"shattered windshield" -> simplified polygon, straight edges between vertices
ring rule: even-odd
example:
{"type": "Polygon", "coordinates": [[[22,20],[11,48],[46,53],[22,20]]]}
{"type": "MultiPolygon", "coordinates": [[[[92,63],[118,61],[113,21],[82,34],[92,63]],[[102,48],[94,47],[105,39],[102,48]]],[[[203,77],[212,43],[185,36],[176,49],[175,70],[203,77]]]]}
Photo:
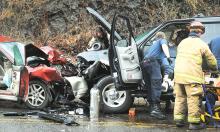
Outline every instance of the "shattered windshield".
{"type": "Polygon", "coordinates": [[[1,46],[1,50],[3,50],[4,54],[9,58],[7,59],[11,59],[9,60],[16,65],[23,65],[24,63],[24,48],[23,44],[16,42],[4,42],[6,43],[2,43],[0,46],[1,46]]]}
{"type": "Polygon", "coordinates": [[[15,65],[19,65],[20,66],[24,64],[24,62],[22,58],[22,56],[20,52],[18,47],[15,45],[13,47],[14,59],[15,65]]]}

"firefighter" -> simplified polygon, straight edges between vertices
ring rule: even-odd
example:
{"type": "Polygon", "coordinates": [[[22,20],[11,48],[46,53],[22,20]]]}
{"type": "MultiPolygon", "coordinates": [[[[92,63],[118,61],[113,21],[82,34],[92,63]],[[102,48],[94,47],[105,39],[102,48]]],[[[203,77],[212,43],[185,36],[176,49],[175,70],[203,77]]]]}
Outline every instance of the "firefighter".
{"type": "MultiPolygon", "coordinates": [[[[219,68],[220,68],[220,36],[217,37],[210,41],[212,42],[209,43],[209,47],[212,52],[216,58],[217,59],[218,67],[219,68]]],[[[219,70],[220,72],[220,69],[217,70],[219,70]]]]}
{"type": "Polygon", "coordinates": [[[203,57],[207,61],[209,69],[215,71],[217,70],[217,62],[214,56],[205,42],[200,39],[200,36],[205,33],[205,28],[203,24],[197,21],[193,21],[189,27],[190,30],[189,37],[181,41],[181,42],[178,46],[177,51],[177,55],[175,63],[174,74],[174,81],[175,83],[174,88],[174,92],[176,96],[174,108],[174,119],[176,122],[176,127],[180,127],[184,126],[184,121],[186,117],[186,113],[188,108],[188,115],[189,129],[192,130],[204,129],[205,125],[200,122],[200,110],[203,92],[201,84],[205,84],[204,75],[202,68],[203,57]]]}
{"type": "Polygon", "coordinates": [[[165,33],[161,32],[158,32],[155,37],[156,39],[148,50],[146,51],[143,63],[143,75],[146,86],[146,87],[150,86],[148,89],[148,101],[150,105],[150,115],[153,117],[160,119],[165,119],[165,115],[161,112],[160,107],[160,98],[162,90],[162,85],[161,87],[162,82],[161,67],[162,60],[166,57],[168,60],[169,62],[170,58],[169,52],[168,48],[167,41],[165,38],[165,33]]]}

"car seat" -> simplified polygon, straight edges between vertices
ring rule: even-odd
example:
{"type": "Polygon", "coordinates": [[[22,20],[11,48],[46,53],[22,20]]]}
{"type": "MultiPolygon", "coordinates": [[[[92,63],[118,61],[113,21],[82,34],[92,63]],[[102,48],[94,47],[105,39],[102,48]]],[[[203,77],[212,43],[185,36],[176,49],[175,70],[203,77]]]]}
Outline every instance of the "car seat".
{"type": "Polygon", "coordinates": [[[3,81],[4,75],[5,75],[5,71],[2,66],[1,64],[0,67],[0,89],[4,89],[7,88],[7,87],[3,81]]]}

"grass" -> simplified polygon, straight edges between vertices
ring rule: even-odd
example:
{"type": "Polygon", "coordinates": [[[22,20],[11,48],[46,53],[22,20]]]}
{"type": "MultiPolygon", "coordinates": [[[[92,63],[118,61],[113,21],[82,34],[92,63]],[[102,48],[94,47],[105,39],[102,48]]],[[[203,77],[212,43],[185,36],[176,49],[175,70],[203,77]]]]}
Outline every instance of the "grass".
{"type": "Polygon", "coordinates": [[[1,21],[8,18],[12,17],[14,14],[14,12],[10,9],[3,9],[1,12],[0,17],[0,21],[1,21]]]}

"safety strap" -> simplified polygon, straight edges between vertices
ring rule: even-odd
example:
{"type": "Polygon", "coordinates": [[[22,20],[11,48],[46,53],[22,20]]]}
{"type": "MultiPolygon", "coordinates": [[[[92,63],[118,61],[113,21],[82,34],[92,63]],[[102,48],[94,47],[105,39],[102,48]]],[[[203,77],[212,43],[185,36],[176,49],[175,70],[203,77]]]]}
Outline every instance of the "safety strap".
{"type": "Polygon", "coordinates": [[[211,118],[211,124],[212,122],[214,127],[220,127],[218,126],[217,126],[216,122],[213,117],[213,111],[212,111],[210,103],[208,98],[206,94],[207,93],[207,89],[206,89],[205,85],[202,85],[202,86],[204,93],[206,101],[206,105],[207,109],[210,114],[211,118]]]}

